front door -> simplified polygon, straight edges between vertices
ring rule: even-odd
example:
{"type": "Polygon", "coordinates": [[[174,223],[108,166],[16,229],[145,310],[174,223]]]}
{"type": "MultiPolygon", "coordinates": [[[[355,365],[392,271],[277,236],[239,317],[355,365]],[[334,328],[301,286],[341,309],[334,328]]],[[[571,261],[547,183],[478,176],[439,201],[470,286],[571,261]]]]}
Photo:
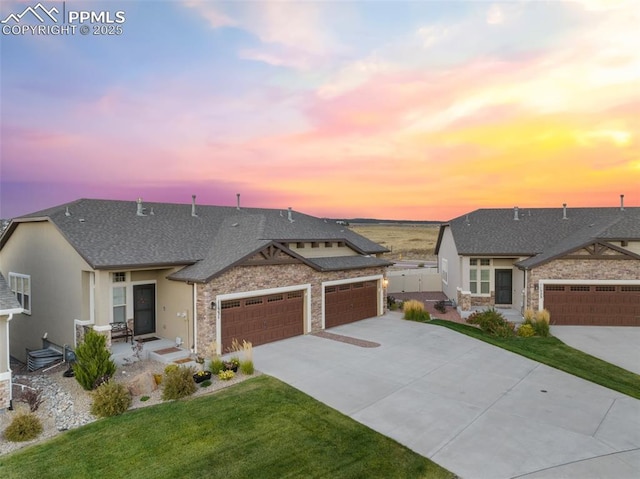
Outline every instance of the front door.
{"type": "Polygon", "coordinates": [[[495,301],[496,304],[512,304],[512,269],[495,269],[495,290],[496,288],[495,301]]]}
{"type": "Polygon", "coordinates": [[[134,285],[133,289],[134,303],[134,336],[146,334],[155,333],[155,284],[145,284],[143,285],[134,285]]]}

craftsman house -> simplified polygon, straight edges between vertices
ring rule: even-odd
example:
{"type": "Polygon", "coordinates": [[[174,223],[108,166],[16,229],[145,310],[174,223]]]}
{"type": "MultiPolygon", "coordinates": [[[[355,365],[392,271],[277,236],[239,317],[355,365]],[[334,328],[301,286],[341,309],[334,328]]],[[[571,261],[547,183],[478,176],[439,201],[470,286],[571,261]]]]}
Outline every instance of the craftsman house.
{"type": "Polygon", "coordinates": [[[234,338],[257,345],[383,314],[385,305],[384,274],[389,262],[379,257],[388,250],[336,223],[289,210],[245,208],[233,207],[196,205],[195,196],[191,205],[84,199],[14,219],[0,239],[0,270],[7,278],[15,278],[20,289],[28,285],[30,297],[20,320],[11,323],[11,354],[24,361],[26,348],[37,349],[44,334],[52,344],[74,346],[87,326],[110,336],[114,324],[127,324],[135,338],[158,337],[171,339],[194,351],[203,350],[216,341],[219,352],[225,352],[234,338]]]}
{"type": "Polygon", "coordinates": [[[640,207],[625,208],[622,201],[619,208],[542,208],[480,209],[456,218],[441,226],[436,246],[444,293],[464,311],[478,306],[511,307],[521,312],[528,308],[549,310],[552,324],[640,326],[640,207]]]}
{"type": "Polygon", "coordinates": [[[13,316],[22,312],[23,308],[2,275],[0,273],[0,411],[11,406],[12,394],[12,379],[10,366],[9,343],[9,322],[13,316]]]}

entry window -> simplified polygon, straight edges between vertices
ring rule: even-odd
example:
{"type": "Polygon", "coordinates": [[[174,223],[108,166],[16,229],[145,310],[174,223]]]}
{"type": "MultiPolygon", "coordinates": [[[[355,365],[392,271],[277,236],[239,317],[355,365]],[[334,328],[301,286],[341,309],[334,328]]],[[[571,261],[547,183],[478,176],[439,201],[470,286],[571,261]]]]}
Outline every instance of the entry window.
{"type": "Polygon", "coordinates": [[[112,291],[113,291],[113,322],[126,322],[126,287],[114,287],[112,291]]]}
{"type": "Polygon", "coordinates": [[[30,275],[9,272],[9,281],[11,290],[15,295],[18,301],[24,310],[24,314],[31,314],[31,282],[30,275]]]}
{"type": "Polygon", "coordinates": [[[485,258],[470,258],[470,292],[473,294],[477,294],[486,295],[490,294],[491,263],[491,259],[485,258]]]}

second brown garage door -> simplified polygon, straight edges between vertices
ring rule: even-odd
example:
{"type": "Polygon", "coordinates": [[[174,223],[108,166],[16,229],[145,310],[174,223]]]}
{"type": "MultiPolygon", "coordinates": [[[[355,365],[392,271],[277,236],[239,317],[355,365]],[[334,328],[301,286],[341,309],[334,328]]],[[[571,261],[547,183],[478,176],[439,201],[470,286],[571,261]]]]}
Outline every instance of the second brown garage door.
{"type": "Polygon", "coordinates": [[[251,342],[253,346],[304,334],[304,290],[226,301],[221,302],[221,329],[222,351],[226,352],[231,345],[233,339],[237,339],[241,344],[243,340],[251,342]]]}
{"type": "Polygon", "coordinates": [[[376,316],[378,312],[377,303],[377,281],[366,281],[364,282],[351,283],[325,287],[325,328],[333,327],[376,316]]]}
{"type": "Polygon", "coordinates": [[[544,306],[550,313],[551,324],[558,325],[586,325],[609,326],[640,326],[640,285],[552,285],[545,285],[544,294],[544,306]]]}

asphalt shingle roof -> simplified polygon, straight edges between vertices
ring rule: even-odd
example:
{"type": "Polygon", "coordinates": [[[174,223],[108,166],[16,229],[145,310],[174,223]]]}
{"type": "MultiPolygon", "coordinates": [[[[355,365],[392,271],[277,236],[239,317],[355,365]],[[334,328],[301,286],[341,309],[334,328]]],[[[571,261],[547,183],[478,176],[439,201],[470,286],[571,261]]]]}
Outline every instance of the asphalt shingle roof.
{"type": "Polygon", "coordinates": [[[535,266],[594,241],[640,240],[640,207],[630,207],[625,209],[617,208],[566,208],[566,219],[563,218],[563,208],[519,208],[517,221],[513,209],[480,209],[452,220],[447,224],[451,229],[458,253],[463,255],[524,256],[532,256],[518,264],[527,268],[535,266]]]}
{"type": "Polygon", "coordinates": [[[20,221],[50,220],[92,268],[105,269],[166,265],[189,265],[172,276],[176,280],[204,281],[272,242],[323,241],[333,240],[344,241],[360,254],[366,255],[387,252],[386,248],[334,222],[292,211],[290,222],[287,210],[196,205],[196,216],[192,216],[192,204],[143,203],[145,216],[138,216],[136,201],[83,199],[16,218],[0,240],[1,248],[20,221]]]}
{"type": "Polygon", "coordinates": [[[0,312],[4,311],[8,311],[18,309],[22,309],[22,307],[3,276],[0,273],[0,312]]]}

